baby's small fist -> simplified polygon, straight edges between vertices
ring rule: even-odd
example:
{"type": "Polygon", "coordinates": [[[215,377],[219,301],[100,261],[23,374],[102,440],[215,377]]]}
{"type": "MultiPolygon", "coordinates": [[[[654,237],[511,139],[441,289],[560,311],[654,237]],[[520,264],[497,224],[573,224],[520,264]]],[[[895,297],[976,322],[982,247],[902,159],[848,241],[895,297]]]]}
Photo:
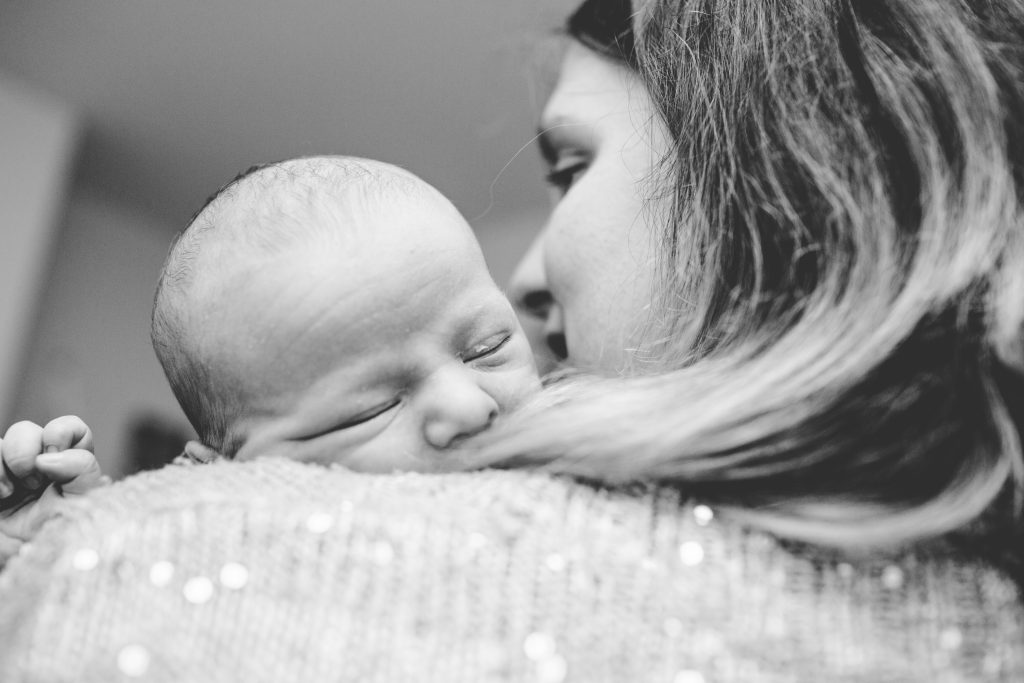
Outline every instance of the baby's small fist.
{"type": "Polygon", "coordinates": [[[69,415],[54,419],[47,423],[41,433],[41,443],[44,453],[56,452],[71,449],[81,449],[93,452],[93,436],[89,427],[77,416],[69,415]]]}
{"type": "Polygon", "coordinates": [[[44,453],[36,458],[35,464],[37,469],[52,481],[62,495],[72,495],[83,494],[93,489],[110,483],[110,478],[102,474],[101,469],[93,453],[84,449],[76,448],[44,453]]]}
{"type": "Polygon", "coordinates": [[[29,421],[18,422],[9,428],[0,442],[0,508],[19,505],[22,500],[35,498],[49,481],[70,485],[69,493],[78,493],[83,486],[94,488],[101,479],[95,459],[92,455],[93,437],[90,428],[78,416],[64,416],[50,421],[43,427],[29,421]],[[38,462],[38,458],[44,454],[61,454],[65,452],[78,454],[38,462]]]}
{"type": "Polygon", "coordinates": [[[43,479],[35,470],[35,459],[42,451],[42,427],[30,421],[20,421],[9,427],[0,442],[0,458],[3,466],[0,470],[0,499],[10,498],[18,489],[36,491],[43,486],[43,479]]]}

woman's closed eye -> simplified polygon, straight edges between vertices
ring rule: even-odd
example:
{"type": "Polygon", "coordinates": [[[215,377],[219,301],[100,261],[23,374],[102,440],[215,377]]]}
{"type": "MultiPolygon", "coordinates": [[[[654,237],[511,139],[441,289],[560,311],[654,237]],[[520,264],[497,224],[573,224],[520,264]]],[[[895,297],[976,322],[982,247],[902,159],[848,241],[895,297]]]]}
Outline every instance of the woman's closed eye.
{"type": "Polygon", "coordinates": [[[546,175],[546,181],[562,195],[566,194],[572,186],[589,167],[590,161],[586,155],[574,152],[569,154],[561,155],[552,163],[546,175]]]}
{"type": "Polygon", "coordinates": [[[478,343],[471,345],[461,356],[462,360],[467,363],[490,358],[494,356],[508,343],[511,338],[511,334],[505,333],[501,333],[490,336],[478,343]]]}

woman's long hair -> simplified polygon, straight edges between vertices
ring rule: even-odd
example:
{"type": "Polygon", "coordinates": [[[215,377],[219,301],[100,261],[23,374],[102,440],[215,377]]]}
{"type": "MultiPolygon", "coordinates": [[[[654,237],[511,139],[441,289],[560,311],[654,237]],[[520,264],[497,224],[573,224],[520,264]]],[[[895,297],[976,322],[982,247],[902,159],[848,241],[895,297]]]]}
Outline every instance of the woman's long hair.
{"type": "Polygon", "coordinates": [[[633,67],[649,90],[674,143],[655,184],[672,194],[674,213],[660,236],[660,279],[649,329],[629,377],[570,377],[552,382],[536,403],[498,425],[483,448],[485,462],[501,466],[539,465],[607,483],[643,480],[678,484],[696,496],[729,505],[755,523],[794,538],[840,545],[896,544],[975,526],[989,533],[1018,533],[1024,481],[1024,201],[1024,8],[1016,0],[820,0],[650,0],[633,12],[626,1],[590,0],[570,19],[569,32],[584,44],[633,67]]]}

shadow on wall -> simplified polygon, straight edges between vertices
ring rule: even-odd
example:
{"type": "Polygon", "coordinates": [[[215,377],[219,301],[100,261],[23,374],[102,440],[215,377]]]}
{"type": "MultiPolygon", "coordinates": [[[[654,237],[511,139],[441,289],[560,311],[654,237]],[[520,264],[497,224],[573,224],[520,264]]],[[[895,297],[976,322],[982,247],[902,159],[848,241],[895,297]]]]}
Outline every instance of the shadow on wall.
{"type": "Polygon", "coordinates": [[[160,414],[150,413],[136,416],[128,420],[128,430],[125,475],[146,470],[157,469],[169,463],[183,451],[185,442],[192,438],[191,433],[178,422],[160,414]]]}
{"type": "Polygon", "coordinates": [[[52,243],[56,239],[78,134],[78,119],[74,112],[58,99],[0,73],[0,179],[0,256],[4,260],[0,270],[0,419],[9,420],[24,356],[34,325],[33,319],[46,273],[52,243]]]}
{"type": "Polygon", "coordinates": [[[139,416],[157,415],[187,434],[188,425],[166,383],[149,341],[150,310],[155,284],[174,230],[149,217],[105,199],[101,199],[79,188],[69,199],[64,225],[56,240],[22,367],[11,418],[42,422],[62,414],[78,414],[94,431],[97,457],[104,471],[116,479],[134,471],[132,423],[139,416]]]}

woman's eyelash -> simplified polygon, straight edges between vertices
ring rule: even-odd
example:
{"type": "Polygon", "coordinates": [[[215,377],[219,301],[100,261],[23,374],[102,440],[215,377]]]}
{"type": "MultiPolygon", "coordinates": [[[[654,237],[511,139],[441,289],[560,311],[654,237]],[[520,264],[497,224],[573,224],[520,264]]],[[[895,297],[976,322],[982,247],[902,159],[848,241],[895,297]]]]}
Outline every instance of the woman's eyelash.
{"type": "Polygon", "coordinates": [[[483,343],[473,346],[463,357],[463,362],[469,362],[485,358],[494,354],[506,345],[511,338],[511,335],[505,335],[497,343],[493,344],[483,343]]]}
{"type": "Polygon", "coordinates": [[[546,175],[546,182],[557,189],[564,193],[571,187],[579,173],[587,169],[587,162],[581,160],[553,167],[546,175]]]}

